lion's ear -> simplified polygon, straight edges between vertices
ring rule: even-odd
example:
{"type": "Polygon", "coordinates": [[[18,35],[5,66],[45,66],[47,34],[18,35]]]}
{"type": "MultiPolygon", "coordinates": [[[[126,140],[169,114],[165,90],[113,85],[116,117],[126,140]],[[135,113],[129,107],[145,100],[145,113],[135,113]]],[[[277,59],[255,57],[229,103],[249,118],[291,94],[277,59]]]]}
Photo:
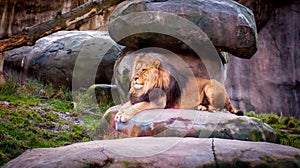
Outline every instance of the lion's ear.
{"type": "Polygon", "coordinates": [[[153,64],[155,66],[153,67],[160,68],[161,63],[160,60],[155,60],[153,64]]]}

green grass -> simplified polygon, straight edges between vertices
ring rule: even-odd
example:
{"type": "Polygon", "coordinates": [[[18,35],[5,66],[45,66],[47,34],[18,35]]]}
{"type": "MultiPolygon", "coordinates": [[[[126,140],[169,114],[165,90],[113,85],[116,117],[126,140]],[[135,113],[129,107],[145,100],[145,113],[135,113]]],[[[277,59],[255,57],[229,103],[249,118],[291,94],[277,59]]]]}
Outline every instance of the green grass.
{"type": "Polygon", "coordinates": [[[53,147],[65,145],[77,142],[88,141],[90,140],[83,126],[61,119],[58,114],[65,114],[74,112],[70,96],[72,94],[67,89],[55,88],[51,85],[44,85],[34,82],[29,82],[22,86],[12,81],[8,81],[6,85],[0,85],[0,162],[0,166],[4,165],[7,162],[23,153],[26,149],[35,148],[53,147]],[[8,102],[8,105],[3,102],[8,102]]]}
{"type": "Polygon", "coordinates": [[[293,147],[300,148],[300,121],[293,117],[280,117],[276,114],[272,113],[268,114],[255,114],[254,112],[250,112],[246,114],[247,116],[254,117],[260,119],[272,127],[277,133],[280,139],[280,143],[284,145],[293,146],[293,147]]]}
{"type": "MultiPolygon", "coordinates": [[[[84,123],[84,127],[88,134],[92,139],[97,139],[101,138],[97,135],[97,131],[101,122],[103,115],[108,108],[114,105],[111,100],[110,101],[106,99],[101,101],[107,102],[109,103],[105,104],[102,102],[97,102],[97,100],[91,89],[84,89],[82,90],[77,92],[73,94],[73,98],[76,103],[73,114],[76,116],[80,117],[83,121],[84,123]]],[[[105,95],[102,99],[107,97],[105,95]]]]}

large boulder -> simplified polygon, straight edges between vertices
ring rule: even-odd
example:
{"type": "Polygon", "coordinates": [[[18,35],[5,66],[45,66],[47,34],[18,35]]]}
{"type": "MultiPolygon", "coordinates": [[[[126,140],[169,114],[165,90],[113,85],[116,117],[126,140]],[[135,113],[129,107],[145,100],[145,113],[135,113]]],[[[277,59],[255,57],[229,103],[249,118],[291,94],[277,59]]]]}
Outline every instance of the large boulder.
{"type": "Polygon", "coordinates": [[[212,139],[186,138],[165,138],[143,137],[141,138],[134,138],[111,140],[94,141],[74,144],[72,145],[54,148],[48,148],[32,149],[28,150],[20,156],[6,164],[4,168],[26,167],[61,168],[70,167],[74,168],[95,167],[185,167],[230,167],[234,168],[247,167],[300,167],[300,150],[295,148],[281,145],[262,142],[250,142],[234,140],[229,140],[213,138],[212,139]]]}
{"type": "Polygon", "coordinates": [[[6,52],[6,61],[5,67],[12,69],[20,69],[25,71],[25,75],[29,77],[34,77],[46,82],[52,83],[56,85],[64,85],[68,87],[77,87],[74,89],[81,87],[88,87],[93,84],[98,83],[110,83],[113,72],[113,68],[117,55],[120,50],[119,46],[112,40],[106,32],[94,31],[61,31],[38,40],[34,46],[27,46],[19,48],[6,52]]]}
{"type": "Polygon", "coordinates": [[[189,0],[185,1],[177,0],[166,0],[162,1],[150,0],[135,0],[131,1],[126,1],[118,5],[111,15],[109,25],[109,32],[112,38],[119,43],[126,46],[139,48],[149,46],[155,46],[171,48],[178,48],[182,47],[182,43],[184,43],[193,49],[190,44],[193,38],[200,41],[204,38],[196,33],[198,30],[203,31],[209,38],[217,49],[229,52],[236,56],[244,58],[251,58],[257,49],[257,37],[256,26],[253,13],[247,8],[233,1],[228,0],[213,0],[209,1],[201,0],[189,0]]]}
{"type": "Polygon", "coordinates": [[[276,8],[269,19],[268,23],[263,27],[259,33],[259,41],[258,50],[251,60],[244,60],[233,57],[230,57],[227,72],[226,88],[236,107],[245,111],[254,111],[258,113],[269,113],[273,112],[279,115],[292,116],[300,118],[300,51],[299,42],[300,44],[300,13],[296,12],[300,7],[300,1],[298,0],[291,4],[276,8]]]}
{"type": "Polygon", "coordinates": [[[137,114],[133,118],[126,122],[117,122],[113,119],[120,106],[117,106],[110,109],[106,112],[106,120],[103,120],[99,130],[103,133],[102,137],[108,134],[120,134],[127,137],[144,136],[161,136],[166,137],[170,136],[185,137],[194,137],[203,138],[212,137],[228,139],[234,139],[250,141],[262,141],[278,143],[279,139],[275,131],[265,123],[258,119],[244,116],[237,116],[227,112],[212,112],[195,110],[177,109],[164,109],[146,110],[137,114]]]}

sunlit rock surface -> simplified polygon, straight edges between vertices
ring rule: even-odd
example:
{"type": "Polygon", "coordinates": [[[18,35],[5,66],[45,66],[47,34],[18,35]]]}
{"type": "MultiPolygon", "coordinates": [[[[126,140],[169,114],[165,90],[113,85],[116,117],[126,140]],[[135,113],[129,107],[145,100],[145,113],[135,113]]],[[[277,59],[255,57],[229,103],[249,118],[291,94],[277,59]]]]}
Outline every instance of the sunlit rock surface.
{"type": "Polygon", "coordinates": [[[234,168],[247,167],[300,167],[299,161],[300,150],[296,148],[275,144],[263,142],[253,142],[234,140],[229,140],[214,138],[205,138],[201,139],[197,138],[161,137],[140,137],[138,138],[132,138],[113,140],[94,141],[53,148],[30,149],[15,159],[6,164],[3,168],[30,167],[41,167],[46,168],[55,167],[59,168],[66,167],[78,168],[91,167],[179,167],[230,167],[234,168]]]}

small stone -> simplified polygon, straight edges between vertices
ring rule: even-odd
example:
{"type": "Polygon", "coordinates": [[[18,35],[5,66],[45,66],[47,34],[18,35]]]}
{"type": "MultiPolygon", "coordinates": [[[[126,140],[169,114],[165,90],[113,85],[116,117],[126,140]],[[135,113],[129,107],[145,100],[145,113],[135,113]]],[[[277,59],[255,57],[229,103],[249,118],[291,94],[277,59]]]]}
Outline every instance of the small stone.
{"type": "Polygon", "coordinates": [[[6,101],[0,101],[0,106],[5,107],[9,106],[10,103],[6,101]]]}

